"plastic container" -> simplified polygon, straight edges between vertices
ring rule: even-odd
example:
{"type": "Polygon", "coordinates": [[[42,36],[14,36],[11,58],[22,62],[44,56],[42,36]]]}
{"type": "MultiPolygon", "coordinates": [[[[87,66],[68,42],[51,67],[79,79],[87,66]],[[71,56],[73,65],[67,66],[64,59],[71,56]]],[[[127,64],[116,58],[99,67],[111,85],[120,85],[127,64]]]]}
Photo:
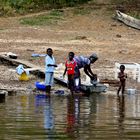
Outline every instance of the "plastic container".
{"type": "Polygon", "coordinates": [[[127,89],[127,93],[130,94],[135,94],[136,93],[136,89],[127,89]]]}
{"type": "Polygon", "coordinates": [[[46,91],[46,85],[44,83],[40,82],[36,82],[35,85],[38,90],[46,91]]]}
{"type": "Polygon", "coordinates": [[[19,80],[22,81],[28,81],[29,79],[28,74],[27,76],[26,72],[24,72],[20,75],[19,80]]]}

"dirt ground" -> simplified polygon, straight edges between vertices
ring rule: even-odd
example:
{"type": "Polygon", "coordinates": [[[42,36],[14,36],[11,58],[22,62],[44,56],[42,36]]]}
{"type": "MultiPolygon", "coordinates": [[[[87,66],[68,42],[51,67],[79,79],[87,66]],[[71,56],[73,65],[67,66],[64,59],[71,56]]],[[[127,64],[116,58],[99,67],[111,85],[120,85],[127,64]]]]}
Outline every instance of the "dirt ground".
{"type": "MultiPolygon", "coordinates": [[[[113,19],[113,14],[111,14],[104,8],[93,10],[90,14],[82,15],[73,15],[69,12],[68,16],[62,21],[58,22],[56,25],[46,26],[27,26],[19,24],[19,19],[20,17],[0,18],[0,52],[12,52],[17,54],[18,58],[29,61],[35,64],[44,67],[44,58],[33,58],[30,56],[34,53],[38,53],[40,54],[45,53],[47,48],[50,47],[54,50],[54,55],[58,64],[60,63],[64,63],[66,58],[69,51],[73,51],[77,55],[81,55],[88,56],[94,52],[98,54],[99,59],[92,67],[94,72],[98,74],[99,79],[114,79],[114,70],[115,62],[131,62],[140,63],[140,31],[129,27],[120,22],[113,19]]],[[[27,86],[27,83],[22,83],[17,81],[16,78],[14,80],[10,80],[11,74],[8,67],[0,64],[0,70],[1,74],[0,79],[0,86],[4,85],[5,87],[12,86],[16,84],[17,87],[27,86]]],[[[132,80],[132,77],[128,77],[128,87],[136,87],[140,90],[140,83],[137,83],[132,80]]],[[[34,78],[30,82],[32,83],[38,79],[34,78]]]]}

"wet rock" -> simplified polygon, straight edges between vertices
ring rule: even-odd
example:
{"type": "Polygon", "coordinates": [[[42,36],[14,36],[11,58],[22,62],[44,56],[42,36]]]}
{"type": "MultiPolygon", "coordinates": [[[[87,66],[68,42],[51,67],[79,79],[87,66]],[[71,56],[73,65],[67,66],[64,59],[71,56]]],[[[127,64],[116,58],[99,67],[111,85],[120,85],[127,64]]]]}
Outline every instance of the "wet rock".
{"type": "Polygon", "coordinates": [[[0,102],[3,102],[4,101],[6,96],[8,95],[8,91],[4,90],[0,90],[0,102]]]}
{"type": "Polygon", "coordinates": [[[4,94],[8,94],[8,91],[4,90],[0,90],[0,95],[4,94]]]}

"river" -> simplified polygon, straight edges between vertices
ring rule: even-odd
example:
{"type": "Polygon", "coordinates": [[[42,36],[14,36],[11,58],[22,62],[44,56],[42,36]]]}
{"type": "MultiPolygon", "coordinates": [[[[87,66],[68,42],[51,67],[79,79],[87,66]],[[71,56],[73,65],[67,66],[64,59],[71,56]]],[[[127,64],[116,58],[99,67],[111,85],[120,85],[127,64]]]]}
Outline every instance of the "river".
{"type": "Polygon", "coordinates": [[[30,94],[31,95],[21,95],[7,96],[5,100],[1,100],[0,105],[0,140],[55,140],[59,139],[66,140],[98,140],[102,139],[107,140],[123,140],[140,139],[140,93],[129,95],[119,96],[112,94],[103,93],[99,94],[93,94],[88,97],[82,97],[78,96],[74,97],[70,96],[53,96],[49,98],[47,97],[30,94]]]}

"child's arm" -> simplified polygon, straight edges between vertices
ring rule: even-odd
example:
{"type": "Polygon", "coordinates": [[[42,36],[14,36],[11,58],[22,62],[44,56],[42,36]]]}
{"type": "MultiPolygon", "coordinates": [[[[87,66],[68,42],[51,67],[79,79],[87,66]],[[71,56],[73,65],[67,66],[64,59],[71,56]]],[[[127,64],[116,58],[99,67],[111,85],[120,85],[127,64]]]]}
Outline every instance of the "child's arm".
{"type": "Polygon", "coordinates": [[[65,69],[63,74],[63,78],[64,78],[67,70],[67,60],[65,63],[65,69]]]}
{"type": "Polygon", "coordinates": [[[46,66],[52,66],[57,67],[57,65],[55,64],[49,64],[46,66]]]}
{"type": "Polygon", "coordinates": [[[125,73],[125,78],[127,78],[127,73],[125,73]]]}
{"type": "Polygon", "coordinates": [[[63,74],[63,78],[65,76],[67,69],[67,67],[66,67],[63,74]]]}
{"type": "Polygon", "coordinates": [[[92,80],[93,74],[92,76],[93,73],[91,71],[90,65],[85,65],[84,70],[84,71],[92,80]]]}

